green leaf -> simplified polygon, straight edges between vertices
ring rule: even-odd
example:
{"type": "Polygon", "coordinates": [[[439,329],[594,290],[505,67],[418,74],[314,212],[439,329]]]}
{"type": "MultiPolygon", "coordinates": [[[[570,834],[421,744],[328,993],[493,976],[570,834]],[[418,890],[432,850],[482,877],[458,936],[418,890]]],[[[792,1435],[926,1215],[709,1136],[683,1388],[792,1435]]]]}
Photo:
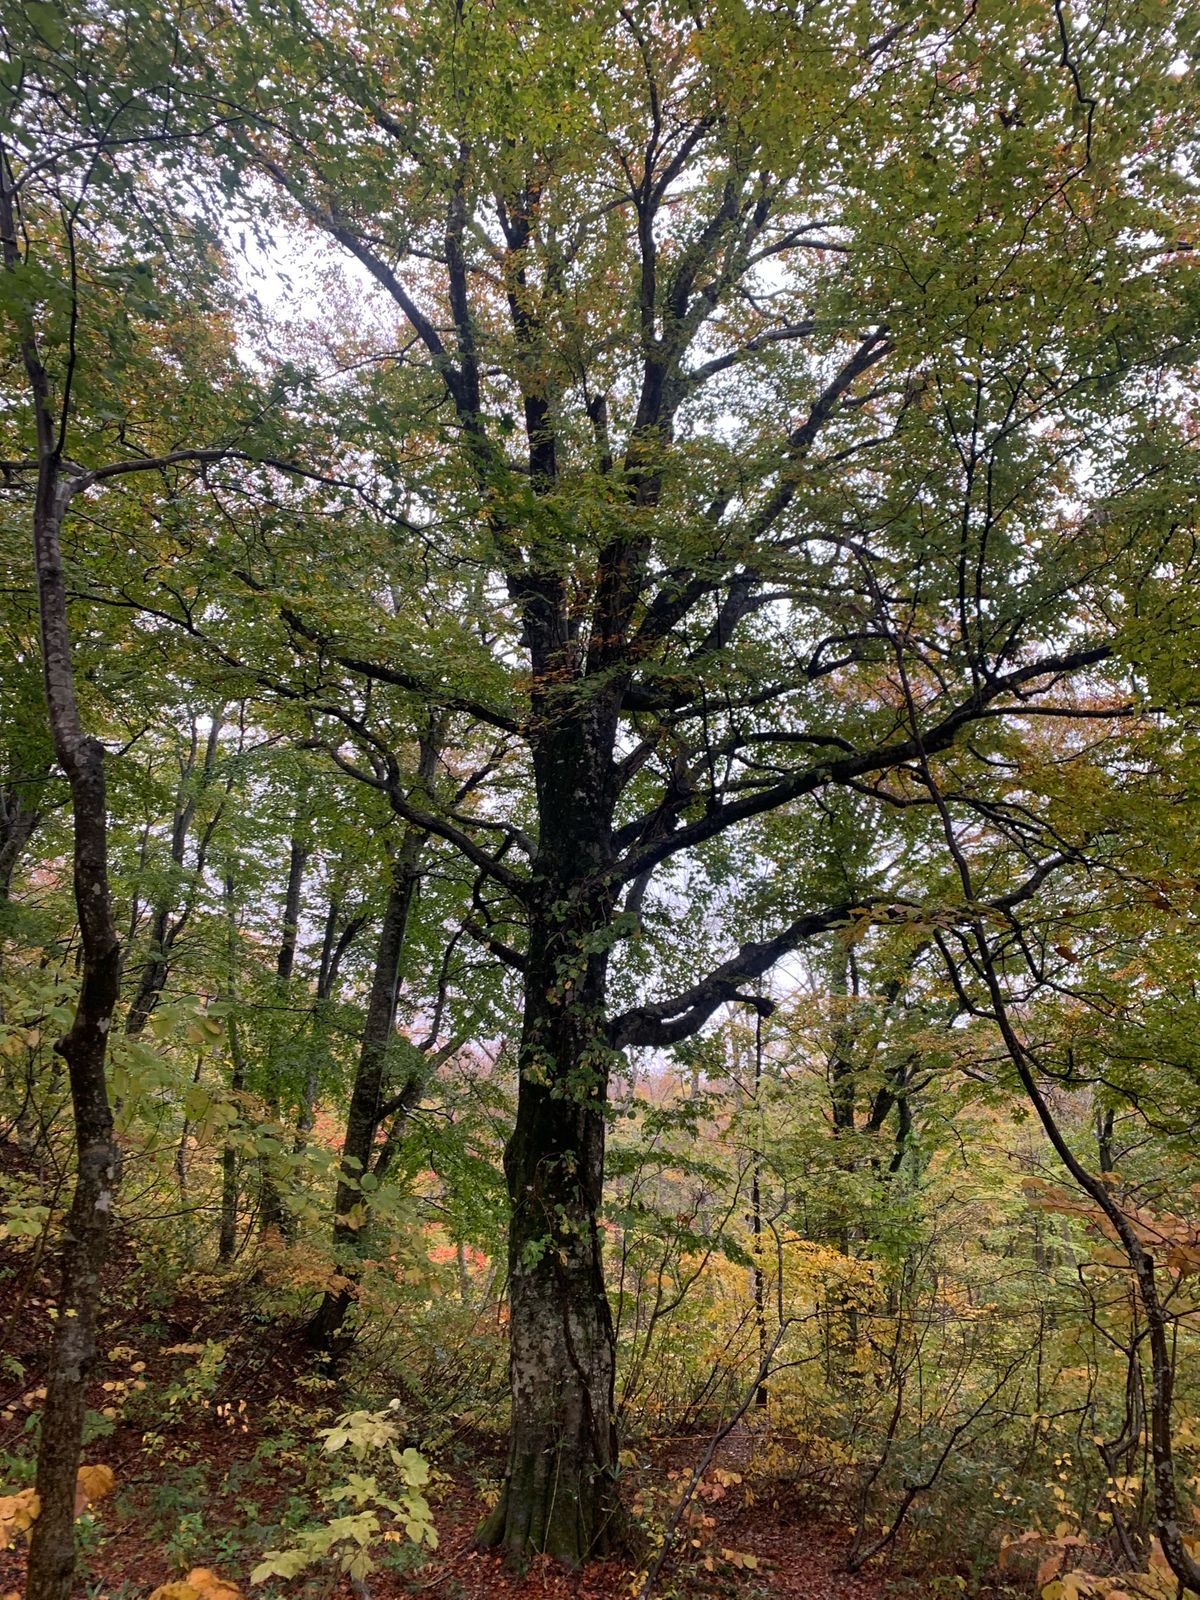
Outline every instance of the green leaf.
{"type": "Polygon", "coordinates": [[[54,50],[60,49],[65,39],[65,21],[58,6],[50,0],[25,0],[25,13],[27,19],[41,39],[54,50]]]}
{"type": "Polygon", "coordinates": [[[304,1549],[298,1547],[294,1549],[272,1551],[268,1551],[264,1560],[252,1570],[250,1580],[252,1584],[258,1584],[276,1576],[288,1579],[295,1577],[309,1565],[311,1557],[304,1549]]]}
{"type": "Polygon", "coordinates": [[[418,1488],[428,1484],[430,1480],[430,1470],[426,1461],[414,1448],[408,1447],[400,1455],[399,1464],[407,1482],[411,1487],[418,1488]]]}

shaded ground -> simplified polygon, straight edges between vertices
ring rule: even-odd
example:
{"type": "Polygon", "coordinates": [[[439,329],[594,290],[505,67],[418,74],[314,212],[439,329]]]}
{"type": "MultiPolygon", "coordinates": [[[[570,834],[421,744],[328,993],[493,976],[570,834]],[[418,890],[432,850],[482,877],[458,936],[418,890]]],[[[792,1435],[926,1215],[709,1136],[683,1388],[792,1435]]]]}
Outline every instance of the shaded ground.
{"type": "MultiPolygon", "coordinates": [[[[83,1600],[144,1600],[155,1587],[203,1565],[248,1591],[248,1574],[267,1548],[289,1543],[284,1526],[298,1527],[318,1513],[316,1490],[327,1478],[313,1434],[347,1403],[303,1349],[296,1330],[257,1309],[273,1303],[250,1279],[232,1294],[217,1278],[165,1293],[160,1278],[141,1274],[130,1240],[118,1234],[106,1275],[101,1350],[89,1396],[91,1437],[83,1459],[112,1467],[117,1491],[79,1524],[81,1559],[75,1593],[83,1600]]],[[[814,1497],[743,1481],[754,1439],[741,1430],[725,1442],[711,1465],[656,1589],[661,1599],[883,1600],[883,1596],[930,1594],[921,1574],[904,1571],[905,1553],[854,1577],[841,1570],[849,1534],[814,1497]]],[[[372,1573],[368,1600],[631,1600],[639,1585],[631,1566],[613,1561],[593,1565],[577,1577],[543,1561],[519,1576],[470,1546],[501,1466],[496,1439],[459,1432],[431,1453],[440,1475],[430,1494],[441,1546],[419,1566],[372,1573]]],[[[0,1496],[31,1483],[33,1438],[55,1312],[49,1264],[29,1241],[0,1242],[0,1496]]],[[[628,1476],[628,1496],[647,1525],[661,1527],[707,1442],[702,1437],[651,1446],[628,1476]]],[[[321,1574],[281,1586],[290,1595],[352,1600],[350,1584],[321,1574]]],[[[23,1593],[24,1538],[0,1555],[0,1597],[23,1593]]]]}
{"type": "MultiPolygon", "coordinates": [[[[681,1540],[680,1558],[667,1564],[656,1591],[659,1596],[769,1596],[784,1600],[880,1600],[896,1591],[887,1585],[892,1574],[882,1569],[851,1576],[840,1570],[846,1544],[844,1531],[806,1519],[797,1521],[764,1501],[746,1507],[742,1493],[735,1486],[718,1504],[700,1502],[715,1522],[698,1552],[681,1540]],[[748,1555],[756,1561],[754,1569],[734,1564],[748,1555]]],[[[471,1551],[470,1544],[482,1505],[458,1494],[453,1504],[438,1511],[443,1546],[410,1586],[372,1583],[372,1592],[390,1597],[411,1594],[416,1587],[431,1600],[627,1600],[636,1590],[635,1573],[617,1562],[598,1563],[576,1578],[549,1562],[538,1562],[522,1577],[506,1571],[502,1558],[471,1551]]]]}
{"type": "MultiPolygon", "coordinates": [[[[235,1308],[181,1297],[151,1319],[108,1324],[105,1352],[123,1352],[100,1361],[93,1406],[116,1399],[121,1407],[110,1432],[87,1448],[85,1458],[112,1466],[119,1486],[113,1498],[98,1507],[94,1526],[81,1526],[83,1553],[76,1594],[89,1600],[144,1600],[153,1588],[195,1566],[207,1566],[248,1590],[248,1573],[267,1545],[286,1543],[277,1530],[291,1512],[316,1509],[308,1477],[313,1457],[312,1428],[303,1424],[314,1404],[292,1334],[282,1329],[237,1327],[235,1308]],[[220,1336],[231,1352],[212,1394],[192,1404],[172,1427],[169,1403],[160,1426],[150,1425],[191,1356],[171,1355],[183,1343],[194,1349],[220,1336]]],[[[656,1589],[659,1596],[799,1600],[884,1600],[887,1573],[881,1568],[852,1577],[839,1570],[847,1543],[845,1530],[818,1520],[797,1500],[755,1499],[739,1479],[748,1440],[732,1438],[712,1464],[656,1589]]],[[[460,1439],[438,1464],[443,1471],[431,1497],[440,1545],[415,1571],[376,1571],[369,1580],[369,1600],[394,1600],[415,1595],[438,1600],[629,1600],[638,1587],[632,1567],[615,1561],[596,1563],[578,1577],[542,1560],[521,1575],[509,1572],[500,1557],[470,1548],[487,1503],[481,1484],[497,1476],[501,1464],[495,1441],[460,1439]]],[[[629,1476],[632,1496],[664,1520],[669,1496],[685,1481],[706,1440],[676,1441],[629,1476]]],[[[0,1468],[11,1464],[37,1402],[37,1374],[46,1348],[23,1338],[26,1382],[0,1412],[0,1468]]],[[[22,1591],[23,1543],[0,1555],[0,1596],[22,1591]]],[[[348,1582],[322,1579],[282,1586],[287,1593],[353,1600],[348,1582]]],[[[26,1312],[35,1323],[45,1305],[34,1304],[26,1312]]]]}

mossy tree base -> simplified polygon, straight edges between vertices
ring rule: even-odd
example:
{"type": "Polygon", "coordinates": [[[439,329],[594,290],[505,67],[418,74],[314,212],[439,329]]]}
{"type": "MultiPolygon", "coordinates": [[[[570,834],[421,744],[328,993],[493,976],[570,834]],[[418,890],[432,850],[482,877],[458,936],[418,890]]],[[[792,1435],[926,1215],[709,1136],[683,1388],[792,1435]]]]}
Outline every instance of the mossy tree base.
{"type": "Polygon", "coordinates": [[[514,1566],[523,1566],[535,1555],[547,1555],[572,1570],[579,1570],[588,1560],[601,1558],[624,1548],[627,1521],[617,1496],[615,1484],[609,1474],[580,1477],[553,1447],[521,1463],[519,1475],[506,1481],[497,1503],[478,1529],[476,1543],[479,1548],[501,1550],[514,1566]]]}

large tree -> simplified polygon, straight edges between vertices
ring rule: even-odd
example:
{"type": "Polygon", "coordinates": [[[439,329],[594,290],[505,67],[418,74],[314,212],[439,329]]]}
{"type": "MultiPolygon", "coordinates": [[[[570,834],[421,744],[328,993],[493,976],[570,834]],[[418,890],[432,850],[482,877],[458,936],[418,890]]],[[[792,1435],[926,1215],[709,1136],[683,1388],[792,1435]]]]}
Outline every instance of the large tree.
{"type": "MultiPolygon", "coordinates": [[[[356,445],[396,478],[410,527],[395,556],[410,597],[385,612],[318,559],[298,592],[278,571],[266,580],[298,645],[343,675],[344,693],[313,711],[343,761],[347,737],[381,757],[369,692],[386,683],[494,730],[509,752],[466,805],[412,793],[398,764],[376,766],[399,818],[458,849],[479,875],[477,931],[523,985],[519,1107],[509,1145],[512,1430],[503,1493],[482,1537],[517,1554],[540,1549],[577,1563],[618,1531],[612,1337],[599,1232],[609,1072],[622,1049],[669,1046],[691,1035],[790,950],[855,919],[912,917],[922,901],[900,862],[868,859],[836,895],[799,853],[834,790],[896,806],[944,759],[986,773],[995,747],[1119,677],[1119,596],[1153,565],[1166,374],[1192,358],[1191,177],[1164,142],[1163,104],[1190,137],[1195,111],[1179,38],[1158,12],[1125,11],[1118,24],[1049,0],[1044,5],[750,7],[738,0],[561,6],[431,0],[399,11],[346,7],[258,9],[225,32],[224,93],[240,112],[236,152],[256,206],[269,179],[287,213],[336,242],[374,282],[376,319],[399,329],[375,353],[356,445]],[[671,912],[704,876],[723,880],[730,944],[709,967],[664,994],[671,912]],[[748,937],[725,840],[770,879],[754,896],[755,937],[748,937]]],[[[996,917],[1033,898],[1069,850],[1031,826],[1021,874],[1000,864],[977,891],[996,917]]],[[[970,827],[983,780],[948,788],[952,827],[970,827]]]]}

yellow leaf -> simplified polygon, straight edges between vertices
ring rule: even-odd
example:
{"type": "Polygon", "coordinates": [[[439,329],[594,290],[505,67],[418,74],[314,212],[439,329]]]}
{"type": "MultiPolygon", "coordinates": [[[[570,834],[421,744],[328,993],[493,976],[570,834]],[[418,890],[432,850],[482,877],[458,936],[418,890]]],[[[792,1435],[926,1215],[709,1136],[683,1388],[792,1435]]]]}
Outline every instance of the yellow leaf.
{"type": "Polygon", "coordinates": [[[722,1548],[721,1553],[723,1559],[738,1569],[756,1570],[758,1566],[757,1557],[751,1553],[737,1551],[732,1549],[722,1548]]]}
{"type": "Polygon", "coordinates": [[[115,1474],[110,1467],[100,1464],[82,1465],[78,1470],[77,1477],[75,1514],[77,1517],[88,1504],[101,1500],[111,1493],[115,1485],[115,1474]]]}
{"type": "MultiPolygon", "coordinates": [[[[1081,1600],[1081,1597],[1090,1596],[1093,1592],[1091,1584],[1087,1576],[1080,1572],[1068,1572],[1061,1580],[1063,1600],[1081,1600]]],[[[1044,1595],[1050,1591],[1046,1590],[1044,1595]]]]}
{"type": "Polygon", "coordinates": [[[0,1550],[7,1549],[16,1533],[28,1531],[40,1513],[40,1499],[35,1489],[29,1488],[10,1496],[0,1497],[0,1550]]]}

